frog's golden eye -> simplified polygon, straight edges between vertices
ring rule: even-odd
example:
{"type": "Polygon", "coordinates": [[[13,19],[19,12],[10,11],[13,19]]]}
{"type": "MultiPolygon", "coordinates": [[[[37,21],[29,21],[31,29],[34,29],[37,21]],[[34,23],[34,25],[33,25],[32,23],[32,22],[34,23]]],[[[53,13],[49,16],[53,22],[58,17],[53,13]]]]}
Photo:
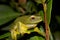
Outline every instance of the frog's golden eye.
{"type": "Polygon", "coordinates": [[[35,19],[35,17],[31,17],[31,19],[35,19]]]}
{"type": "Polygon", "coordinates": [[[32,15],[30,18],[32,20],[36,19],[34,18],[36,17],[32,15]]]}

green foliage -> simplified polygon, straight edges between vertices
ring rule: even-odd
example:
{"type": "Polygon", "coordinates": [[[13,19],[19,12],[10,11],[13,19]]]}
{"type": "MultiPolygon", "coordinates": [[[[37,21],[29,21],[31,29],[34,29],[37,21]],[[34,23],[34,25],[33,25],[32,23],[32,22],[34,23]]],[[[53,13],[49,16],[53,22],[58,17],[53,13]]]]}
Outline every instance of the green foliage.
{"type": "MultiPolygon", "coordinates": [[[[19,13],[17,9],[19,9],[20,6],[16,8],[16,11],[15,12],[13,8],[15,8],[16,6],[15,6],[16,4],[15,4],[16,2],[13,3],[13,7],[11,7],[11,3],[10,6],[7,5],[3,5],[2,4],[0,5],[0,26],[7,23],[15,18],[16,18],[21,15],[21,14],[24,15],[21,12],[19,13]]],[[[44,22],[44,13],[43,10],[41,10],[39,11],[37,10],[37,7],[40,4],[44,3],[46,0],[34,0],[38,5],[35,6],[35,3],[33,1],[29,1],[27,2],[27,5],[22,7],[23,8],[25,9],[24,11],[27,12],[25,14],[28,13],[29,15],[32,14],[33,12],[36,12],[34,14],[39,14],[42,18],[44,22]]],[[[47,3],[47,20],[50,25],[51,11],[52,10],[52,0],[47,0],[48,3],[47,3]]],[[[46,39],[40,36],[34,36],[30,38],[29,40],[45,40],[46,39]]],[[[5,38],[10,36],[10,33],[9,32],[0,36],[0,39],[5,38]]],[[[41,32],[44,32],[43,25],[41,29],[41,25],[40,28],[39,28],[41,32]]],[[[19,10],[19,11],[21,11],[19,10]]],[[[7,26],[8,27],[8,26],[7,26]]],[[[27,39],[28,40],[28,39],[27,39]]],[[[52,40],[52,39],[51,40],[52,40]]]]}
{"type": "Polygon", "coordinates": [[[47,11],[46,15],[47,13],[47,19],[49,25],[50,23],[51,15],[52,5],[52,1],[54,0],[49,0],[47,4],[47,11]]]}
{"type": "Polygon", "coordinates": [[[7,33],[2,35],[0,35],[0,39],[2,39],[10,36],[10,32],[7,33]]]}
{"type": "Polygon", "coordinates": [[[44,38],[37,36],[33,36],[35,37],[31,37],[30,40],[46,40],[44,38]]]}
{"type": "Polygon", "coordinates": [[[15,12],[12,8],[6,5],[0,5],[0,25],[4,24],[12,20],[20,15],[20,13],[15,12]],[[11,16],[11,14],[12,14],[12,15],[11,16]]]}

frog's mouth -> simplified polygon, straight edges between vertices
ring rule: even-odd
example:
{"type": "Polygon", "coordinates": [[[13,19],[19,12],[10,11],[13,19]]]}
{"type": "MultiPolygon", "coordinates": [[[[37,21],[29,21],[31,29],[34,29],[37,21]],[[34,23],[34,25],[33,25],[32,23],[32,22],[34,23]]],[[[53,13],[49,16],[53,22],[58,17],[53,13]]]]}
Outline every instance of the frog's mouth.
{"type": "Polygon", "coordinates": [[[37,26],[37,24],[27,24],[26,26],[29,28],[33,28],[37,26]]]}

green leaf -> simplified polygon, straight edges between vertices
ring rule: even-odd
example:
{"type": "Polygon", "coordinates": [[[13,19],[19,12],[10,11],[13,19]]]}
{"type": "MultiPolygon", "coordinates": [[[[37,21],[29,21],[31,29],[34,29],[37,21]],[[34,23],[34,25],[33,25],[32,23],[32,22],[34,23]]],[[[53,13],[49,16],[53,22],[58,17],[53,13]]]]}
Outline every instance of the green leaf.
{"type": "Polygon", "coordinates": [[[0,39],[6,38],[6,37],[10,36],[10,32],[7,33],[2,35],[0,35],[0,39]]]}
{"type": "Polygon", "coordinates": [[[44,15],[43,10],[39,11],[38,13],[42,18],[43,22],[44,20],[44,15]]]}
{"type": "Polygon", "coordinates": [[[0,5],[0,25],[7,23],[8,21],[12,20],[20,15],[20,13],[16,12],[10,7],[6,5],[0,5]]]}
{"type": "Polygon", "coordinates": [[[47,14],[46,12],[47,16],[47,21],[49,25],[50,23],[51,15],[52,5],[52,1],[54,0],[49,0],[47,4],[47,14]]]}
{"type": "Polygon", "coordinates": [[[37,36],[33,36],[35,37],[31,37],[30,40],[46,40],[44,38],[37,36]]]}

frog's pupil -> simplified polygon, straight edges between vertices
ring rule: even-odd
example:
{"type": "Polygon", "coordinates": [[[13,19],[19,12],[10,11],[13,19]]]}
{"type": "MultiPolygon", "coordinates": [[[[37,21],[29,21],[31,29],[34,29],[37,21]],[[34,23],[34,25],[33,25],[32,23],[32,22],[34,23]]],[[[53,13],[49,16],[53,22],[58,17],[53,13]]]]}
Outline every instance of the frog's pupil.
{"type": "Polygon", "coordinates": [[[35,19],[33,16],[32,19],[35,19]]]}

